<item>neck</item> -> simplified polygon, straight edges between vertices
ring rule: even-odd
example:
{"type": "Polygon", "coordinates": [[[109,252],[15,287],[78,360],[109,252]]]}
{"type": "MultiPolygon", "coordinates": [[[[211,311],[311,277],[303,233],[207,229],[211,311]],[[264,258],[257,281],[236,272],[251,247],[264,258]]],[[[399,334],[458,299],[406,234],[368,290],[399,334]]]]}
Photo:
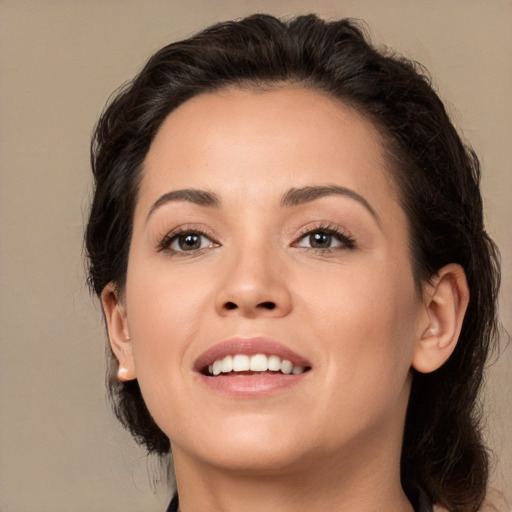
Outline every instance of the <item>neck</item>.
{"type": "Polygon", "coordinates": [[[390,510],[397,512],[412,512],[413,508],[402,490],[399,472],[399,460],[385,462],[375,451],[367,454],[371,457],[359,457],[355,459],[327,456],[315,461],[308,461],[293,469],[285,469],[271,473],[259,473],[207,466],[203,461],[195,461],[176,449],[174,457],[180,502],[180,512],[233,512],[243,510],[247,512],[259,512],[266,509],[275,512],[309,512],[315,510],[342,512],[382,512],[390,510]]]}

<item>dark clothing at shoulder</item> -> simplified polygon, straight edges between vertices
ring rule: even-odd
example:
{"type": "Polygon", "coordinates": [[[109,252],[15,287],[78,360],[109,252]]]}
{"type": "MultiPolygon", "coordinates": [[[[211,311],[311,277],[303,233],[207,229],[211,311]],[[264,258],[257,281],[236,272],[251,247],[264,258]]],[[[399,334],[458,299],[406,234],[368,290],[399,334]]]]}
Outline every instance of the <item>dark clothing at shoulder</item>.
{"type": "Polygon", "coordinates": [[[176,494],[173,498],[171,502],[168,507],[166,512],[178,512],[178,506],[179,502],[178,499],[178,495],[176,494]]]}
{"type": "Polygon", "coordinates": [[[415,512],[433,512],[433,506],[431,501],[427,495],[424,491],[420,489],[417,496],[416,500],[410,502],[414,505],[415,512]]]}

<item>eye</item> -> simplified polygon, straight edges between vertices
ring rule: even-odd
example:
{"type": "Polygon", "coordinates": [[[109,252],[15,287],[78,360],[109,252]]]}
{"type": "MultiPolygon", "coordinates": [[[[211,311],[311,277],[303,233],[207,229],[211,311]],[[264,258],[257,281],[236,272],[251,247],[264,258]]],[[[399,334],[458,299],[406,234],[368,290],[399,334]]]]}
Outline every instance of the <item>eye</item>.
{"type": "Polygon", "coordinates": [[[177,233],[172,233],[166,236],[162,241],[159,247],[159,250],[167,250],[173,253],[179,253],[199,251],[200,250],[220,246],[216,242],[212,241],[211,238],[204,233],[197,231],[188,230],[177,233]]]}
{"type": "Polygon", "coordinates": [[[354,246],[354,240],[337,229],[333,228],[317,228],[302,235],[293,245],[296,247],[300,247],[309,248],[317,250],[324,250],[341,249],[346,248],[351,250],[354,246]]]}

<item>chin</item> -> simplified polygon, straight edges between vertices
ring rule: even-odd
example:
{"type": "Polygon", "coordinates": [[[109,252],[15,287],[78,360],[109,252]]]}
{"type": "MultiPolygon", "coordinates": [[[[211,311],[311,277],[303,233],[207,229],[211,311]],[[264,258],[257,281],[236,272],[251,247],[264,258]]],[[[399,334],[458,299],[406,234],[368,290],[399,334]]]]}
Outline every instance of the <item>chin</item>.
{"type": "Polygon", "coordinates": [[[239,476],[260,475],[290,474],[292,468],[295,471],[305,465],[305,461],[308,457],[294,450],[290,450],[282,449],[278,450],[264,449],[257,445],[249,446],[246,444],[242,446],[237,445],[225,450],[221,450],[217,449],[210,451],[201,458],[201,462],[217,468],[218,470],[235,473],[239,476]]]}
{"type": "Polygon", "coordinates": [[[225,471],[233,471],[239,474],[272,474],[289,471],[291,467],[298,468],[309,458],[311,445],[306,435],[297,436],[286,427],[286,423],[278,419],[269,422],[267,417],[258,421],[254,418],[242,421],[232,420],[228,426],[223,422],[207,432],[199,433],[192,439],[177,439],[171,443],[174,455],[182,454],[225,471]],[[307,453],[303,450],[308,447],[307,453]]]}

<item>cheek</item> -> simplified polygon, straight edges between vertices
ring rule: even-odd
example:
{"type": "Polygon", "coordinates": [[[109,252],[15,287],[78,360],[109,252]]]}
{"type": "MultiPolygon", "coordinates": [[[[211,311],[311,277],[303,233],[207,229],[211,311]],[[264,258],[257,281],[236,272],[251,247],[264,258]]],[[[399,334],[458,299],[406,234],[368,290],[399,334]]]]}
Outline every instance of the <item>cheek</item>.
{"type": "MultiPolygon", "coordinates": [[[[189,379],[191,360],[189,349],[204,334],[201,330],[201,318],[206,315],[207,299],[208,292],[202,287],[197,286],[189,279],[187,283],[180,282],[179,278],[170,279],[163,273],[157,273],[158,279],[151,280],[150,272],[138,276],[134,271],[129,277],[126,290],[129,329],[133,347],[136,374],[144,400],[152,416],[160,427],[167,433],[170,424],[176,428],[175,415],[176,411],[187,410],[185,382],[189,379]]],[[[187,424],[178,423],[186,432],[187,424]]],[[[172,431],[175,436],[182,433],[172,431]]]]}
{"type": "Polygon", "coordinates": [[[172,267],[164,259],[138,265],[134,258],[133,265],[129,270],[126,288],[129,323],[130,331],[133,339],[146,338],[154,339],[155,344],[159,339],[167,337],[178,338],[197,326],[197,319],[203,315],[210,292],[208,288],[208,280],[200,272],[181,271],[171,271],[172,267]]]}
{"type": "Polygon", "coordinates": [[[129,332],[133,343],[136,371],[140,384],[150,392],[153,384],[166,382],[190,370],[189,348],[199,341],[204,334],[201,327],[211,308],[211,293],[201,275],[192,273],[172,273],[165,269],[165,263],[152,270],[149,265],[133,266],[133,271],[128,274],[126,293],[129,332]],[[144,271],[138,272],[141,267],[144,271]]]}
{"type": "Polygon", "coordinates": [[[364,266],[359,273],[353,267],[351,272],[327,280],[328,286],[323,293],[311,293],[309,297],[310,313],[315,316],[316,335],[319,344],[323,345],[333,369],[349,388],[353,386],[364,376],[371,381],[378,379],[384,383],[386,379],[393,385],[395,381],[398,386],[406,378],[412,359],[415,344],[416,324],[420,302],[416,294],[412,276],[399,268],[381,268],[375,263],[373,267],[364,266]]]}

